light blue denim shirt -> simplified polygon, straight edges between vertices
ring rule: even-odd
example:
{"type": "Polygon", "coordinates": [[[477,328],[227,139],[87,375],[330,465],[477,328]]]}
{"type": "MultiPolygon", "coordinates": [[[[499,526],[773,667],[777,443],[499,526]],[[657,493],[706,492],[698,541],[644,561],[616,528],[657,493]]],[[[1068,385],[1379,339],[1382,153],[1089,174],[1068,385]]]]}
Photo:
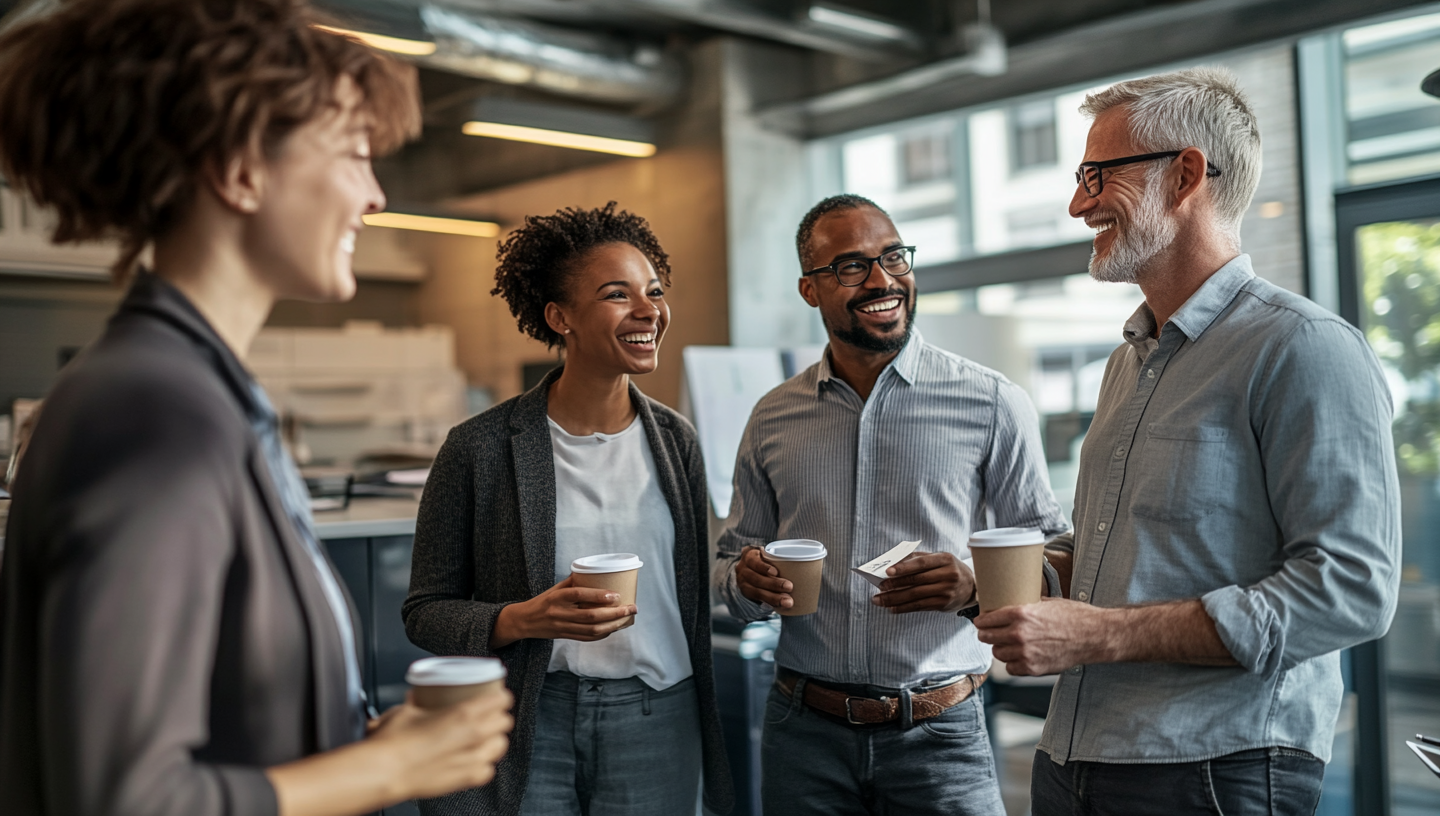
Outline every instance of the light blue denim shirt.
{"type": "Polygon", "coordinates": [[[1384,634],[1394,613],[1398,591],[1400,547],[1399,496],[1391,436],[1392,404],[1378,363],[1359,331],[1311,302],[1254,276],[1248,255],[1240,255],[1215,273],[1153,338],[1155,318],[1144,304],[1125,325],[1125,342],[1109,359],[1094,420],[1082,449],[1073,533],[1051,544],[1075,554],[1071,598],[1106,608],[1199,597],[1239,667],[1125,663],[1078,666],[1061,673],[1039,748],[1057,762],[1156,763],[1198,761],[1252,748],[1280,746],[1302,749],[1328,761],[1342,694],[1339,650],[1384,634]]]}

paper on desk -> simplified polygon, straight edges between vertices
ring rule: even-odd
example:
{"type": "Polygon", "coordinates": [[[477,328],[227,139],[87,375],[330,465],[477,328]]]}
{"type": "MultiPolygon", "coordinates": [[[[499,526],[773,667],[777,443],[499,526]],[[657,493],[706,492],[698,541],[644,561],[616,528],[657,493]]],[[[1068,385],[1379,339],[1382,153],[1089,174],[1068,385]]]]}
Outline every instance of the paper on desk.
{"type": "Polygon", "coordinates": [[[887,569],[905,558],[921,545],[921,541],[905,541],[878,557],[852,570],[873,585],[878,586],[889,577],[886,573],[887,569]]]}

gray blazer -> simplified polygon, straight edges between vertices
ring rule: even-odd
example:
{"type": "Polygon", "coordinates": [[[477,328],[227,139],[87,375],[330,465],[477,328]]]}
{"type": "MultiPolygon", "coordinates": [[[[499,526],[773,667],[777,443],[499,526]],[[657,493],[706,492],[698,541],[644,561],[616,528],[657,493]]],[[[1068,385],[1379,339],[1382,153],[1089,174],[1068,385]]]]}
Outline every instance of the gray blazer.
{"type": "MultiPolygon", "coordinates": [[[[547,420],[548,387],[559,375],[559,368],[534,389],[474,417],[451,431],[435,462],[425,488],[417,524],[410,590],[403,612],[407,634],[415,644],[436,654],[498,656],[508,666],[508,684],[517,699],[511,748],[491,785],[422,803],[423,811],[439,814],[517,815],[526,788],[540,691],[549,666],[553,641],[527,638],[497,650],[490,649],[491,632],[502,607],[531,598],[554,585],[556,489],[551,438],[547,420]]],[[[706,490],[703,464],[695,430],[682,416],[643,395],[632,383],[629,394],[643,422],[675,528],[675,563],[678,597],[701,711],[706,807],[723,814],[733,805],[733,792],[716,703],[711,651],[706,490]]]]}
{"type": "Polygon", "coordinates": [[[50,395],[15,483],[0,579],[0,810],[9,816],[88,814],[199,816],[262,816],[278,809],[263,768],[339,746],[352,738],[340,635],[306,550],[290,526],[245,413],[248,374],[182,294],[150,275],[141,275],[100,339],[69,367],[50,395]]]}

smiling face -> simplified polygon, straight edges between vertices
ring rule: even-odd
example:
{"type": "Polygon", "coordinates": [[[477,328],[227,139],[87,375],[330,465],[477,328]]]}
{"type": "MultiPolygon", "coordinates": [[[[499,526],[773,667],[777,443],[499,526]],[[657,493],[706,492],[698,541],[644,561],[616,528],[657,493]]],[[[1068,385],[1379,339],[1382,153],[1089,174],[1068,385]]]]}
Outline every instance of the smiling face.
{"type": "Polygon", "coordinates": [[[382,211],[386,200],[372,171],[368,119],[359,109],[361,94],[352,79],[342,77],[335,92],[339,107],[297,128],[281,145],[276,155],[264,164],[264,190],[245,232],[245,249],[255,267],[278,298],[323,301],[347,301],[356,291],[351,262],[362,215],[382,211]]]}
{"type": "MultiPolygon", "coordinates": [[[[1136,283],[1154,258],[1172,243],[1179,229],[1171,214],[1162,178],[1168,167],[1164,160],[1130,164],[1104,170],[1104,184],[1100,195],[1093,198],[1078,184],[1069,210],[1072,217],[1083,218],[1087,225],[1096,230],[1090,263],[1090,275],[1097,280],[1108,282],[1136,283]]],[[[1097,162],[1149,152],[1133,143],[1125,108],[1116,106],[1103,112],[1095,119],[1088,136],[1084,161],[1097,162]]]]}
{"type": "Polygon", "coordinates": [[[654,371],[658,363],[658,351],[670,318],[662,284],[651,262],[640,250],[628,243],[610,243],[594,248],[576,261],[566,283],[568,302],[547,304],[546,315],[548,324],[562,336],[566,351],[567,364],[600,374],[640,375],[654,371]]]}
{"type": "MultiPolygon", "coordinates": [[[[866,352],[895,353],[904,347],[912,331],[916,299],[913,274],[893,278],[877,264],[872,264],[869,276],[857,287],[842,287],[830,271],[802,277],[799,285],[801,294],[810,305],[818,308],[832,342],[842,342],[866,352]]],[[[876,257],[903,244],[894,225],[888,217],[871,206],[834,211],[824,216],[815,224],[809,247],[809,264],[813,267],[855,257],[876,257]]]]}

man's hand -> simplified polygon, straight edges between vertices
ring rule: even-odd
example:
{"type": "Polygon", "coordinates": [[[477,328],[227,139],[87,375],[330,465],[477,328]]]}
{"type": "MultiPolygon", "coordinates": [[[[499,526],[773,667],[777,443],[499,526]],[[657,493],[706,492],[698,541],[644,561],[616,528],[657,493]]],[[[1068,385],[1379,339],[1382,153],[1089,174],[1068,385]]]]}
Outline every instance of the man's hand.
{"type": "Polygon", "coordinates": [[[1047,598],[1036,604],[1007,607],[982,614],[973,620],[980,641],[992,645],[994,658],[1005,663],[1007,671],[1016,676],[1035,676],[1059,673],[1073,666],[1088,663],[1107,662],[1104,646],[1105,624],[1100,618],[1108,611],[1080,602],[1047,598]]]}
{"type": "Polygon", "coordinates": [[[1050,675],[1078,665],[1117,662],[1160,662],[1231,668],[1238,665],[1220,638],[1215,625],[1198,599],[1122,608],[1103,608],[1076,601],[1047,598],[1036,604],[1008,607],[983,614],[974,620],[980,641],[992,645],[994,658],[1003,662],[1012,675],[1050,675]]]}
{"type": "Polygon", "coordinates": [[[955,612],[974,602],[974,574],[961,560],[948,553],[930,553],[916,551],[885,571],[890,577],[880,584],[881,592],[872,597],[871,602],[894,613],[925,611],[955,612]]]}
{"type": "Polygon", "coordinates": [[[754,602],[767,605],[774,610],[787,609],[794,605],[793,599],[789,593],[793,591],[793,585],[790,581],[780,578],[777,569],[763,559],[760,548],[746,547],[742,552],[742,556],[735,566],[736,582],[742,595],[754,602]]]}

